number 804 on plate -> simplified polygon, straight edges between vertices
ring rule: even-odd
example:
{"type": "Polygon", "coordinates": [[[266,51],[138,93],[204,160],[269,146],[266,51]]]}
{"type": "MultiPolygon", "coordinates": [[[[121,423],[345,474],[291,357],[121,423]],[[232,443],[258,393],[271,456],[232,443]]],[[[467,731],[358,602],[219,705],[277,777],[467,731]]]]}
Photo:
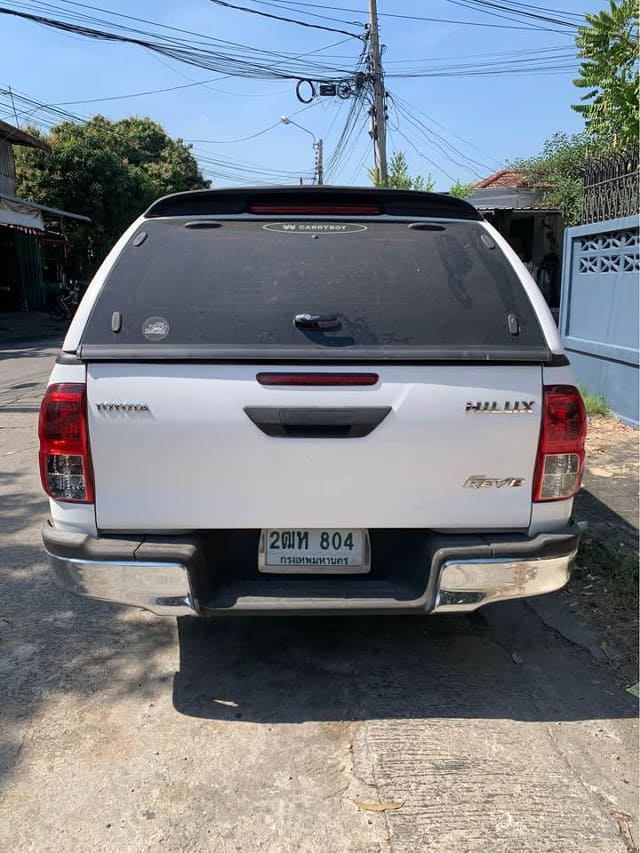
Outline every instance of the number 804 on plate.
{"type": "Polygon", "coordinates": [[[259,551],[259,570],[266,573],[309,574],[354,574],[367,573],[370,569],[370,552],[368,531],[361,529],[266,529],[261,532],[259,551]]]}

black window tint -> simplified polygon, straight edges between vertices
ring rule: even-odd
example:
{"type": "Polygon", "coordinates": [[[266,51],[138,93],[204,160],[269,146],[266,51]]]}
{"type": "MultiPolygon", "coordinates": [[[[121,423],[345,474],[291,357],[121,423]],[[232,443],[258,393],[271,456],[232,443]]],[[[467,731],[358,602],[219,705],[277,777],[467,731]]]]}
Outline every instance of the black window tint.
{"type": "Polygon", "coordinates": [[[436,228],[410,228],[407,223],[371,222],[362,230],[343,233],[287,232],[262,222],[224,221],[217,227],[195,227],[197,223],[180,220],[152,220],[145,222],[120,255],[96,303],[83,337],[83,346],[117,346],[150,347],[199,348],[223,358],[241,357],[247,353],[270,357],[326,357],[357,358],[376,353],[389,358],[433,356],[443,352],[478,357],[547,349],[536,317],[520,282],[498,247],[480,237],[485,233],[476,222],[440,223],[436,228]],[[297,328],[293,318],[301,313],[338,315],[339,327],[323,331],[297,328]],[[122,315],[120,332],[111,331],[114,311],[122,315]],[[518,316],[517,335],[509,315],[518,316]]]}

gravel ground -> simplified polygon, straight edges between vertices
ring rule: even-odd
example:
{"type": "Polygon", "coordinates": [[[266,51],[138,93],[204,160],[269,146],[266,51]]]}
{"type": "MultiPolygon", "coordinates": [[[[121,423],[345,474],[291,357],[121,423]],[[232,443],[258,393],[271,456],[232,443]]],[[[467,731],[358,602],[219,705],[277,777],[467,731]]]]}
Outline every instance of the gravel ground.
{"type": "Polygon", "coordinates": [[[597,416],[589,419],[587,443],[587,467],[584,487],[576,502],[576,517],[588,523],[585,541],[578,558],[579,567],[563,595],[578,622],[596,629],[601,656],[613,666],[619,681],[624,687],[638,683],[638,545],[640,450],[638,431],[610,417],[597,416]]]}

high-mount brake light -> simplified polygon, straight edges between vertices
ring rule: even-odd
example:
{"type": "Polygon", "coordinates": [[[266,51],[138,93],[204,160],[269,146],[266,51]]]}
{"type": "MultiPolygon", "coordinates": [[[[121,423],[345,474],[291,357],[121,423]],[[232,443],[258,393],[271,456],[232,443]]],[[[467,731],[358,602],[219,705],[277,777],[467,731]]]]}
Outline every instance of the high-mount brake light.
{"type": "Polygon", "coordinates": [[[295,373],[261,372],[256,375],[257,381],[264,386],[290,386],[325,387],[372,386],[378,382],[379,376],[375,373],[327,373],[301,372],[295,373]]]}
{"type": "Polygon", "coordinates": [[[312,205],[280,204],[250,204],[248,208],[249,212],[258,215],[346,215],[351,216],[380,215],[383,211],[381,205],[336,205],[316,204],[312,205]]]}
{"type": "Polygon", "coordinates": [[[584,404],[578,389],[572,386],[563,386],[557,385],[544,387],[542,423],[535,476],[533,498],[534,502],[561,500],[574,496],[580,490],[584,465],[586,430],[586,414],[584,404]]]}
{"type": "Polygon", "coordinates": [[[41,479],[45,492],[56,501],[83,503],[93,503],[93,473],[88,438],[86,400],[86,385],[73,383],[61,383],[49,386],[41,403],[38,430],[40,444],[39,459],[41,479]]]}

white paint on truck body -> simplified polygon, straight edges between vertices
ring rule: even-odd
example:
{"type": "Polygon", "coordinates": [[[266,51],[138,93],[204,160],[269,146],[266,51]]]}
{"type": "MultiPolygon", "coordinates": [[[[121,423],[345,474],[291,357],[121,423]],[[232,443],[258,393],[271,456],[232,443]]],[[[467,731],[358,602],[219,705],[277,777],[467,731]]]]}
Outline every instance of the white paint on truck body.
{"type": "MultiPolygon", "coordinates": [[[[529,529],[530,534],[559,529],[571,516],[573,500],[532,504],[532,484],[539,436],[542,384],[576,384],[571,369],[492,364],[480,365],[366,366],[381,375],[380,383],[370,388],[264,388],[254,378],[264,365],[236,365],[107,362],[56,366],[49,382],[88,380],[89,428],[96,487],[96,506],[50,502],[54,526],[96,534],[96,530],[151,531],[262,527],[412,527],[455,530],[529,529]],[[244,414],[244,406],[391,406],[391,413],[368,437],[355,439],[291,439],[266,437],[244,414]],[[466,402],[495,401],[499,404],[516,400],[534,401],[534,414],[484,416],[466,412],[466,402]],[[523,477],[523,487],[463,488],[468,478],[482,475],[497,481],[523,477]],[[150,412],[97,412],[97,402],[147,403],[150,412]]],[[[92,308],[123,248],[145,220],[142,216],[127,229],[98,270],[77,311],[63,343],[63,352],[77,354],[92,308]]],[[[533,306],[551,353],[564,352],[555,323],[538,287],[507,242],[489,223],[477,223],[489,234],[509,260],[533,306]]],[[[334,365],[331,370],[353,370],[348,365],[334,365]]]]}
{"type": "Polygon", "coordinates": [[[265,366],[111,362],[88,364],[89,429],[96,484],[96,516],[99,529],[115,531],[152,531],[190,529],[292,527],[381,527],[455,529],[528,529],[531,518],[531,493],[540,423],[541,369],[535,366],[441,366],[367,365],[381,376],[376,386],[356,388],[293,388],[261,387],[255,376],[265,366]],[[369,435],[361,438],[286,438],[266,436],[244,413],[244,407],[391,407],[391,412],[369,435]],[[532,414],[478,414],[466,411],[468,402],[497,401],[499,406],[519,400],[534,404],[532,414]],[[522,478],[525,484],[513,487],[464,488],[470,476],[500,479],[522,478]],[[107,411],[97,409],[105,401],[148,405],[149,411],[107,411]]]}

